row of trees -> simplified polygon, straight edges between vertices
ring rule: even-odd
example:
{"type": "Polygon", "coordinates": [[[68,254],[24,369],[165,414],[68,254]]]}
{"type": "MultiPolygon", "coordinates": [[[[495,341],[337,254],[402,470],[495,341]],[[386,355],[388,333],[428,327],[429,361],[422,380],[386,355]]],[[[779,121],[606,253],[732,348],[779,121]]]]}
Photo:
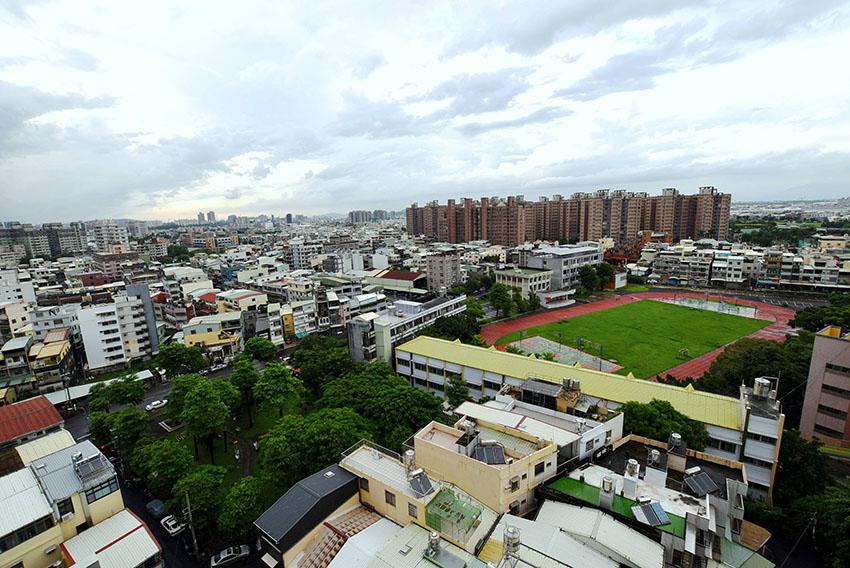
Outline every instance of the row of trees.
{"type": "MultiPolygon", "coordinates": [[[[228,443],[228,426],[231,418],[256,406],[276,410],[281,416],[285,406],[297,403],[303,391],[302,383],[283,365],[271,362],[260,374],[247,352],[236,356],[230,379],[211,379],[194,373],[178,374],[172,378],[172,388],[167,409],[169,417],[182,423],[194,442],[195,456],[179,439],[154,437],[150,433],[147,415],[137,405],[145,395],[141,382],[124,379],[108,385],[97,385],[92,389],[91,432],[96,443],[110,445],[155,494],[171,499],[169,508],[179,515],[188,496],[192,506],[195,529],[203,536],[212,534],[218,529],[235,538],[245,537],[252,522],[270,503],[275,491],[265,477],[246,477],[231,487],[226,480],[227,469],[215,465],[214,443],[218,436],[222,436],[225,450],[228,443]],[[200,442],[207,446],[211,465],[196,466],[200,442]],[[119,411],[115,405],[127,405],[119,411]]],[[[181,345],[168,348],[155,363],[169,372],[199,368],[200,364],[192,350],[181,345]]],[[[253,352],[262,357],[268,354],[268,346],[255,343],[253,352]]]]}
{"type": "Polygon", "coordinates": [[[510,288],[502,283],[495,283],[489,290],[487,298],[492,307],[506,317],[514,313],[524,313],[538,309],[540,306],[540,298],[533,292],[529,292],[528,296],[524,297],[519,289],[515,288],[510,288]]]}

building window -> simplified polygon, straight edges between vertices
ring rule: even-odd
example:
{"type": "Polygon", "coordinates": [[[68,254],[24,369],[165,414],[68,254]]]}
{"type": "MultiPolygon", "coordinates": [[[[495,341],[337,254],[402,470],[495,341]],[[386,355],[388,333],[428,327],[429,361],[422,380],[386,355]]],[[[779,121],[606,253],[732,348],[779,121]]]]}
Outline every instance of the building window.
{"type": "Polygon", "coordinates": [[[744,456],[742,460],[743,462],[768,469],[772,469],[774,463],[748,456],[744,456]]]}
{"type": "Polygon", "coordinates": [[[585,450],[586,452],[591,451],[593,450],[595,443],[595,441],[596,440],[592,439],[587,442],[585,446],[585,450]]]}
{"type": "Polygon", "coordinates": [[[764,435],[748,432],[747,437],[748,439],[753,440],[772,445],[776,445],[777,438],[764,435]]]}
{"type": "Polygon", "coordinates": [[[117,479],[114,477],[108,481],[93,487],[85,491],[86,500],[89,504],[102,498],[107,496],[112,493],[118,491],[118,486],[117,479]]]}
{"type": "Polygon", "coordinates": [[[512,478],[510,482],[510,491],[513,492],[519,490],[520,482],[519,478],[512,478]]]}
{"type": "Polygon", "coordinates": [[[819,424],[815,424],[814,428],[814,432],[830,437],[839,439],[843,438],[843,433],[833,429],[823,426],[819,424]]]}
{"type": "Polygon", "coordinates": [[[826,363],[825,368],[837,374],[840,374],[846,376],[850,376],[850,368],[844,366],[838,365],[831,363],[826,363]]]}
{"type": "Polygon", "coordinates": [[[501,384],[486,380],[484,380],[483,383],[484,387],[488,389],[496,391],[500,390],[501,386],[501,384]]]}
{"type": "Polygon", "coordinates": [[[426,369],[426,365],[423,363],[414,363],[414,369],[422,371],[425,371],[426,369]]]}
{"type": "Polygon", "coordinates": [[[822,384],[822,390],[841,397],[850,399],[850,391],[842,388],[826,384],[822,384]]]}
{"type": "Polygon", "coordinates": [[[390,505],[394,507],[395,507],[396,503],[396,498],[395,494],[385,490],[385,502],[390,505]]]}
{"type": "Polygon", "coordinates": [[[418,516],[418,510],[416,505],[412,503],[408,503],[408,513],[410,517],[417,518],[418,516]]]}
{"type": "Polygon", "coordinates": [[[369,492],[369,480],[366,478],[360,478],[359,484],[361,489],[367,492],[369,492]]]}
{"type": "Polygon", "coordinates": [[[734,534],[739,534],[741,533],[742,525],[742,519],[732,518],[732,520],[731,529],[734,534]]]}
{"type": "Polygon", "coordinates": [[[73,504],[71,498],[67,498],[57,503],[58,512],[60,517],[66,514],[74,512],[73,504]]]}
{"type": "Polygon", "coordinates": [[[534,476],[538,476],[544,473],[545,467],[545,462],[540,462],[535,465],[534,470],[534,476]]]}
{"type": "Polygon", "coordinates": [[[402,359],[398,359],[397,362],[397,363],[399,366],[408,367],[409,369],[410,365],[410,361],[402,359]]]}
{"type": "Polygon", "coordinates": [[[736,453],[738,448],[736,444],[727,441],[709,438],[708,442],[708,446],[725,452],[732,453],[736,453]]]}
{"type": "Polygon", "coordinates": [[[10,533],[4,536],[0,536],[0,554],[1,554],[38,535],[46,531],[53,526],[52,516],[48,515],[10,533]]]}
{"type": "Polygon", "coordinates": [[[818,412],[824,415],[839,418],[845,421],[849,414],[845,411],[843,411],[819,404],[818,407],[818,412]]]}

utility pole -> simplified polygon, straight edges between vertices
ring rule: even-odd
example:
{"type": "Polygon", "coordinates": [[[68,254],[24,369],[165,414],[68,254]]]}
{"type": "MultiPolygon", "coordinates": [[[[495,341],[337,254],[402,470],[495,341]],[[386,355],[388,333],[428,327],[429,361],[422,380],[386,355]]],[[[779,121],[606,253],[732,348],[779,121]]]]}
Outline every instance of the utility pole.
{"type": "Polygon", "coordinates": [[[195,558],[199,559],[200,557],[196,535],[192,515],[192,510],[190,501],[188,491],[185,492],[186,504],[186,514],[188,518],[190,528],[192,536],[195,558]]]}

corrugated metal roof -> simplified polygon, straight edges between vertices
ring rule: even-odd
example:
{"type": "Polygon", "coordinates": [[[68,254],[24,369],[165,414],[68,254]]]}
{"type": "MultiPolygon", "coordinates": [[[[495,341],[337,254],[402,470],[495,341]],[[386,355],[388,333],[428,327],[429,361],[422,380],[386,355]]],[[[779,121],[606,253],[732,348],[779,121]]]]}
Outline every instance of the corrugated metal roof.
{"type": "Polygon", "coordinates": [[[28,347],[29,343],[32,341],[32,337],[27,336],[25,337],[19,337],[13,338],[4,343],[0,349],[0,351],[5,352],[16,350],[24,349],[28,347]]]}
{"type": "Polygon", "coordinates": [[[655,399],[668,401],[678,410],[690,418],[705,423],[737,430],[741,429],[740,401],[734,398],[695,390],[687,390],[680,387],[591,370],[499,351],[494,348],[483,348],[426,336],[419,336],[397,347],[397,350],[467,366],[523,380],[533,378],[560,384],[565,377],[580,379],[582,392],[589,396],[620,403],[632,401],[648,403],[655,399]]]}
{"type": "Polygon", "coordinates": [[[0,478],[0,530],[0,535],[6,535],[36,520],[52,514],[52,509],[41,490],[35,475],[28,469],[22,469],[0,478]]]}
{"type": "Polygon", "coordinates": [[[63,543],[61,547],[70,567],[87,567],[98,561],[100,568],[123,568],[140,565],[146,560],[160,552],[160,546],[146,525],[128,509],[125,509],[63,543]]]}
{"type": "Polygon", "coordinates": [[[507,526],[519,528],[521,542],[524,546],[520,549],[520,557],[527,562],[542,568],[548,568],[562,566],[589,568],[618,568],[619,564],[615,561],[600,553],[552,525],[515,516],[506,513],[501,519],[490,538],[499,542],[503,543],[504,533],[507,526]],[[555,558],[558,562],[551,562],[555,558]]]}
{"type": "Polygon", "coordinates": [[[403,528],[386,518],[381,518],[377,522],[349,538],[326,568],[366,568],[372,559],[386,544],[392,538],[403,528]]]}
{"type": "Polygon", "coordinates": [[[39,396],[31,399],[0,407],[0,443],[17,439],[27,434],[62,424],[64,420],[48,399],[43,396],[39,396]]]}
{"type": "Polygon", "coordinates": [[[87,480],[86,486],[90,487],[115,476],[114,468],[91,441],[87,440],[79,443],[34,461],[29,466],[40,480],[51,500],[56,501],[67,498],[82,491],[84,487],[74,467],[72,456],[78,452],[82,454],[83,459],[93,456],[102,457],[101,465],[103,469],[96,475],[87,480]]]}
{"type": "Polygon", "coordinates": [[[599,551],[613,553],[614,557],[622,557],[638,568],[662,568],[664,564],[664,549],[662,545],[621,523],[600,510],[551,501],[545,501],[538,512],[537,521],[556,527],[585,542],[599,551]]]}
{"type": "Polygon", "coordinates": [[[61,429],[59,431],[15,447],[15,448],[25,466],[33,461],[44,457],[60,450],[73,446],[76,443],[73,437],[67,430],[61,429]]]}
{"type": "MultiPolygon", "coordinates": [[[[396,534],[381,549],[368,564],[368,568],[432,568],[436,565],[422,556],[428,545],[429,531],[414,524],[410,524],[396,534]]],[[[442,539],[440,546],[445,550],[465,562],[467,568],[486,568],[486,564],[460,548],[442,539]]]]}

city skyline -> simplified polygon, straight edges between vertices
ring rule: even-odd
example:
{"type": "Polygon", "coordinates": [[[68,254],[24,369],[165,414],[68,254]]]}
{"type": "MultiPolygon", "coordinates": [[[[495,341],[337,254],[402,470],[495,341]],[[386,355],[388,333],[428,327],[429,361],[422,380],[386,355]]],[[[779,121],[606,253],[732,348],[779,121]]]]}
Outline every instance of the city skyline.
{"type": "Polygon", "coordinates": [[[686,192],[710,184],[742,201],[834,198],[847,195],[850,149],[843,134],[850,125],[850,85],[836,80],[830,61],[850,48],[850,9],[842,2],[791,2],[742,7],[732,3],[681,5],[660,1],[602,9],[590,2],[575,2],[527,12],[524,4],[506,4],[499,10],[442,4],[381,11],[329,4],[304,9],[283,5],[230,8],[154,4],[139,6],[4,3],[0,10],[0,31],[7,40],[0,51],[0,99],[6,115],[0,123],[0,177],[3,181],[4,218],[29,222],[99,218],[191,218],[201,209],[248,215],[295,211],[309,215],[360,209],[400,210],[413,201],[487,195],[525,195],[527,199],[610,187],[654,193],[667,186],[686,192]]]}

